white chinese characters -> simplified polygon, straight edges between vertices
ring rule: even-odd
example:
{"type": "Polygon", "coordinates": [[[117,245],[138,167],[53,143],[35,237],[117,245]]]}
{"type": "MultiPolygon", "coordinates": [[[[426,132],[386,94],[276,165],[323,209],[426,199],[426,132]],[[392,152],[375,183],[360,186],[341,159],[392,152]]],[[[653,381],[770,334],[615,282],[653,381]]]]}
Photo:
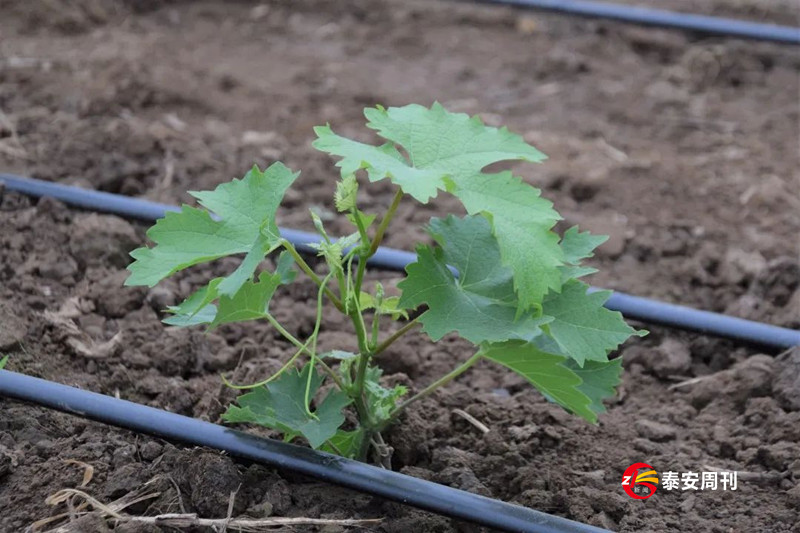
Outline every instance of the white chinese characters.
{"type": "Polygon", "coordinates": [[[729,491],[734,491],[738,489],[737,471],[730,471],[686,472],[681,473],[670,471],[665,471],[662,476],[661,485],[664,490],[680,490],[684,491],[691,490],[709,490],[713,491],[720,490],[729,491]]]}

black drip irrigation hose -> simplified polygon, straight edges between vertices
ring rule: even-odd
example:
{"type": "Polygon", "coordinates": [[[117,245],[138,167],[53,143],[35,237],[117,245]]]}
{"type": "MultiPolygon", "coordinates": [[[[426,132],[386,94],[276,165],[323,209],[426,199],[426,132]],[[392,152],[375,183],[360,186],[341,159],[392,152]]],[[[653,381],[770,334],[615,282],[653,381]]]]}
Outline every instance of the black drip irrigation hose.
{"type": "Polygon", "coordinates": [[[206,447],[224,451],[239,458],[293,471],[325,481],[454,518],[509,532],[532,533],[609,533],[603,529],[438,484],[311,449],[274,440],[261,438],[215,424],[154,408],[8,371],[0,371],[0,395],[27,402],[119,427],[190,445],[206,447]]]}
{"type": "MultiPolygon", "coordinates": [[[[725,338],[777,351],[800,345],[800,331],[785,328],[626,294],[614,291],[604,306],[609,309],[621,312],[626,317],[633,320],[725,338]]],[[[0,174],[0,184],[8,190],[36,197],[48,196],[77,207],[148,221],[153,221],[163,217],[167,211],[179,211],[178,207],[115,194],[91,190],[7,174],[0,174]]],[[[405,251],[381,247],[369,261],[369,265],[390,270],[403,271],[408,264],[417,260],[415,254],[405,251]]],[[[281,228],[281,235],[302,251],[317,254],[308,244],[320,241],[318,234],[290,229],[281,228]]]]}
{"type": "Polygon", "coordinates": [[[572,0],[477,0],[482,2],[592,18],[601,18],[647,26],[682,30],[721,36],[756,40],[795,45],[800,44],[800,28],[695,14],[675,12],[638,6],[623,5],[596,1],[572,0]]]}

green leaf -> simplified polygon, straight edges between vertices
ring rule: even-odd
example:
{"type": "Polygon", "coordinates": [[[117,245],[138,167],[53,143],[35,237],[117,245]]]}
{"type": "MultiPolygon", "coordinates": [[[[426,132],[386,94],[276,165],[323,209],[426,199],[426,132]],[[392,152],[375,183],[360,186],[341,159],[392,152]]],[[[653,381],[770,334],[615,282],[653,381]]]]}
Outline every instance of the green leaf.
{"type": "Polygon", "coordinates": [[[241,320],[250,320],[264,318],[268,312],[269,302],[277,286],[290,283],[295,279],[297,273],[294,269],[294,260],[289,253],[284,251],[277,257],[275,274],[270,275],[267,271],[261,273],[258,284],[247,280],[233,297],[226,296],[218,287],[230,278],[215,278],[191,295],[179,305],[169,307],[168,311],[174,315],[161,320],[166,324],[181,327],[187,327],[210,323],[212,327],[225,323],[241,320]],[[211,302],[220,299],[219,308],[211,302]],[[240,310],[236,309],[239,305],[245,306],[240,310]]]}
{"type": "Polygon", "coordinates": [[[340,430],[324,444],[319,448],[323,451],[349,458],[355,458],[359,452],[364,438],[364,431],[360,428],[353,431],[340,430]]]}
{"type": "Polygon", "coordinates": [[[342,361],[354,360],[357,356],[357,354],[348,351],[338,350],[332,350],[332,351],[321,353],[323,354],[318,354],[318,358],[325,358],[337,360],[342,361]]]}
{"type": "Polygon", "coordinates": [[[188,327],[205,324],[209,324],[214,321],[217,311],[216,305],[208,304],[194,312],[184,313],[179,310],[181,306],[176,306],[169,309],[174,309],[176,314],[163,319],[162,322],[169,325],[180,327],[188,327]]]}
{"type": "Polygon", "coordinates": [[[0,370],[4,369],[9,359],[9,356],[7,355],[0,359],[0,370]]]}
{"type": "Polygon", "coordinates": [[[408,388],[402,385],[398,385],[390,389],[383,387],[379,382],[382,375],[382,371],[379,367],[373,366],[367,368],[365,376],[365,387],[367,408],[370,413],[370,418],[377,423],[388,420],[391,412],[395,407],[399,399],[408,393],[408,388]]]}
{"type": "Polygon", "coordinates": [[[365,230],[369,228],[373,223],[376,218],[376,214],[367,214],[357,209],[355,213],[347,213],[346,217],[354,226],[358,227],[358,223],[356,219],[356,216],[361,219],[361,223],[362,223],[365,230]]]}
{"type": "Polygon", "coordinates": [[[597,272],[598,270],[594,268],[581,266],[563,265],[565,266],[558,267],[561,274],[562,285],[571,279],[577,279],[597,272]]]}
{"type": "Polygon", "coordinates": [[[248,280],[233,297],[222,295],[219,300],[217,313],[210,325],[211,328],[227,323],[260,319],[266,317],[270,301],[276,289],[281,283],[281,275],[262,272],[257,283],[248,280]]]}
{"type": "Polygon", "coordinates": [[[605,235],[592,235],[589,231],[581,233],[576,225],[567,230],[564,234],[560,244],[564,254],[564,258],[565,262],[573,265],[578,265],[582,259],[593,257],[593,250],[608,240],[609,237],[605,235]]]}
{"type": "Polygon", "coordinates": [[[546,325],[545,329],[564,353],[573,359],[582,367],[587,360],[607,362],[607,354],[633,335],[644,336],[647,332],[635,330],[626,324],[620,313],[606,309],[602,306],[610,296],[611,291],[599,291],[587,293],[588,285],[575,280],[571,280],[564,284],[560,293],[550,293],[543,302],[543,315],[553,317],[553,321],[546,325]]]}
{"type": "Polygon", "coordinates": [[[593,250],[605,242],[609,236],[601,235],[593,235],[588,232],[580,233],[577,226],[573,226],[565,232],[560,244],[563,251],[565,262],[569,264],[558,267],[561,274],[562,284],[566,283],[569,279],[575,279],[598,272],[597,269],[591,267],[579,266],[582,259],[593,257],[593,250]]]}
{"type": "Polygon", "coordinates": [[[560,218],[549,201],[542,199],[538,190],[506,172],[495,174],[484,173],[482,169],[493,163],[510,160],[541,161],[547,157],[508,129],[485,126],[479,118],[447,111],[436,102],[430,109],[417,105],[385,109],[381,107],[365,109],[368,125],[391,143],[378,147],[350,140],[337,135],[327,126],[315,128],[318,138],[313,145],[318,149],[343,158],[338,164],[344,176],[365,168],[371,181],[387,178],[423,204],[441,190],[446,190],[461,199],[469,214],[487,213],[499,244],[504,263],[514,271],[514,286],[519,293],[519,304],[523,310],[538,304],[549,289],[559,290],[562,275],[555,269],[563,263],[563,253],[558,244],[558,236],[550,230],[560,218]],[[394,145],[402,146],[408,156],[407,160],[394,145]]]}
{"type": "Polygon", "coordinates": [[[360,237],[359,233],[355,233],[329,242],[324,240],[317,243],[310,243],[307,245],[318,251],[318,255],[324,258],[330,269],[334,271],[343,271],[343,255],[347,249],[359,242],[360,237]]]}
{"type": "Polygon", "coordinates": [[[277,243],[263,234],[259,234],[252,246],[239,266],[228,276],[221,281],[217,288],[217,292],[222,295],[234,296],[246,282],[252,278],[258,266],[267,254],[275,248],[277,243]]]}
{"type": "Polygon", "coordinates": [[[183,327],[197,325],[211,322],[216,314],[217,308],[212,303],[218,296],[217,288],[224,278],[214,278],[206,285],[197,290],[179,305],[168,307],[168,311],[174,314],[162,321],[170,325],[183,327]]]}
{"type": "Polygon", "coordinates": [[[564,365],[578,375],[584,381],[578,388],[592,400],[590,407],[595,413],[600,414],[606,411],[603,400],[615,396],[617,386],[621,383],[622,365],[622,358],[618,358],[605,362],[587,361],[582,368],[573,360],[567,360],[564,365]]]}
{"type": "Polygon", "coordinates": [[[561,284],[561,275],[557,269],[563,262],[563,253],[558,244],[558,236],[550,230],[561,217],[553,210],[551,202],[540,197],[540,191],[506,171],[495,175],[479,174],[461,177],[454,176],[448,180],[448,190],[461,200],[469,214],[483,213],[491,220],[494,234],[498,243],[503,263],[510,267],[514,275],[514,286],[518,294],[521,309],[527,309],[541,302],[548,289],[558,290],[561,284]]]}
{"type": "Polygon", "coordinates": [[[310,396],[314,397],[324,379],[312,369],[311,365],[306,365],[300,373],[294,369],[286,372],[273,382],[240,396],[237,400],[238,406],[232,404],[221,417],[228,423],[253,423],[284,432],[287,441],[302,435],[314,449],[319,448],[328,440],[334,437],[345,419],[342,409],[351,403],[350,399],[341,391],[333,391],[328,394],[310,417],[306,411],[304,402],[308,373],[312,372],[310,396]]]}
{"type": "Polygon", "coordinates": [[[593,407],[593,400],[582,389],[583,381],[575,372],[564,365],[567,359],[561,356],[545,352],[532,343],[509,342],[501,344],[493,344],[482,347],[483,356],[512,370],[526,379],[549,399],[576,414],[593,423],[598,419],[593,407]]]}
{"type": "Polygon", "coordinates": [[[418,260],[406,268],[408,277],[397,285],[402,291],[400,307],[412,308],[425,303],[430,308],[420,316],[424,330],[435,341],[449,332],[456,331],[463,337],[476,344],[514,339],[530,340],[540,334],[540,326],[553,319],[546,317],[536,317],[529,311],[518,317],[518,302],[513,287],[511,271],[502,264],[498,247],[487,220],[480,216],[457,217],[451,216],[445,219],[431,219],[430,232],[441,247],[434,249],[427,246],[417,247],[418,260]],[[447,265],[457,268],[459,275],[457,279],[447,265]]]}
{"type": "Polygon", "coordinates": [[[174,273],[190,266],[234,254],[248,254],[240,267],[220,289],[226,294],[234,295],[245,280],[249,279],[265,253],[277,246],[280,238],[275,220],[275,213],[286,190],[298,175],[280,163],[275,163],[263,172],[254,166],[243,178],[219,185],[214,191],[192,192],[205,210],[184,205],[181,211],[168,213],[149,230],[147,236],[157,244],[152,248],[140,248],[130,253],[135,260],[128,268],[131,273],[125,284],[154,286],[157,282],[174,273]],[[215,213],[219,219],[212,218],[210,212],[215,213]]]}
{"type": "Polygon", "coordinates": [[[294,268],[295,262],[293,257],[285,250],[280,253],[276,261],[276,269],[275,273],[279,275],[280,277],[281,284],[290,284],[296,279],[297,272],[294,268]]]}
{"type": "Polygon", "coordinates": [[[383,297],[379,304],[373,295],[367,292],[362,291],[359,300],[359,306],[362,311],[372,309],[377,309],[381,314],[391,316],[395,321],[401,317],[408,319],[408,313],[406,309],[400,306],[400,297],[383,297]]]}
{"type": "Polygon", "coordinates": [[[210,329],[226,323],[261,319],[267,316],[271,299],[276,289],[288,279],[293,279],[293,272],[286,272],[285,260],[284,265],[278,264],[278,273],[261,272],[258,282],[246,281],[233,297],[221,294],[216,288],[225,278],[216,278],[207,285],[198,290],[178,306],[168,308],[174,315],[163,319],[164,323],[175,326],[186,327],[204,324],[209,324],[210,329]],[[218,306],[210,303],[218,297],[218,306]]]}
{"type": "Polygon", "coordinates": [[[358,183],[355,174],[350,174],[344,177],[337,184],[334,196],[334,202],[336,207],[339,212],[348,212],[356,207],[356,203],[358,188],[358,183]]]}

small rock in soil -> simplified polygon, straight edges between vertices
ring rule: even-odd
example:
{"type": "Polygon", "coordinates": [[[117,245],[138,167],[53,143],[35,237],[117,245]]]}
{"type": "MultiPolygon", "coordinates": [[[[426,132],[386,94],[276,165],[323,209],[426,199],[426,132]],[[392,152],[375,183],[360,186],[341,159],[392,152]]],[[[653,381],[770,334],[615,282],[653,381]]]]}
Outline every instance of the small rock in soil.
{"type": "Polygon", "coordinates": [[[687,103],[690,97],[688,90],[686,88],[678,86],[671,82],[666,80],[660,80],[648,85],[645,89],[645,95],[651,100],[658,105],[664,106],[669,105],[681,105],[687,103]]]}
{"type": "Polygon", "coordinates": [[[650,349],[644,346],[626,351],[624,360],[626,364],[638,363],[651,373],[661,378],[684,375],[688,372],[692,362],[691,353],[688,345],[676,338],[666,338],[656,349],[650,349]]]}
{"type": "Polygon", "coordinates": [[[775,472],[785,472],[797,454],[797,443],[793,442],[782,441],[774,444],[766,445],[758,447],[757,451],[752,461],[764,466],[768,469],[775,472]]]}
{"type": "Polygon", "coordinates": [[[627,514],[629,500],[624,495],[611,492],[605,489],[596,489],[589,487],[578,487],[569,490],[568,495],[568,506],[572,514],[583,520],[587,520],[597,512],[603,512],[616,522],[620,520],[627,514]]]}
{"type": "Polygon", "coordinates": [[[193,409],[196,403],[196,399],[192,392],[188,390],[186,386],[172,386],[157,396],[159,404],[165,409],[171,412],[188,416],[193,416],[193,409]]]}
{"type": "Polygon", "coordinates": [[[775,324],[792,329],[800,329],[800,289],[797,289],[789,299],[783,310],[776,313],[774,320],[775,324]]]}
{"type": "Polygon", "coordinates": [[[84,267],[89,266],[96,266],[110,263],[121,268],[127,266],[130,262],[129,252],[139,246],[140,242],[133,227],[123,219],[114,216],[106,215],[92,214],[76,218],[72,226],[69,246],[71,255],[84,267]]]}
{"type": "Polygon", "coordinates": [[[606,513],[602,511],[590,519],[589,523],[608,530],[612,530],[617,529],[617,525],[606,513]]]}
{"type": "Polygon", "coordinates": [[[640,436],[654,442],[664,442],[675,439],[677,433],[674,427],[651,420],[643,419],[635,421],[635,427],[640,436]]]}
{"type": "Polygon", "coordinates": [[[789,500],[789,504],[794,508],[800,510],[800,482],[796,485],[787,491],[786,490],[786,494],[789,500]]]}
{"type": "Polygon", "coordinates": [[[800,349],[796,348],[791,351],[779,359],[777,376],[773,384],[774,397],[782,408],[788,411],[800,411],[800,349]]]}
{"type": "Polygon", "coordinates": [[[70,523],[70,530],[83,533],[112,533],[105,520],[100,515],[92,513],[81,517],[70,523]]]}
{"type": "Polygon", "coordinates": [[[106,319],[102,316],[91,312],[90,314],[84,315],[77,318],[77,322],[80,330],[84,332],[91,337],[95,339],[102,339],[105,332],[106,319]]]}
{"type": "Polygon", "coordinates": [[[608,178],[609,169],[601,167],[595,167],[586,174],[579,177],[573,181],[570,187],[570,195],[578,202],[590,201],[604,185],[608,178]]]}
{"type": "Polygon", "coordinates": [[[388,349],[392,351],[390,355],[381,359],[381,366],[384,370],[386,374],[402,373],[412,377],[418,376],[422,367],[422,357],[419,351],[403,346],[394,345],[388,349]]]}
{"type": "Polygon", "coordinates": [[[112,455],[112,462],[114,466],[118,468],[124,465],[128,465],[136,460],[136,455],[137,451],[136,446],[129,444],[124,444],[115,448],[112,455]]]}
{"type": "Polygon", "coordinates": [[[720,275],[725,282],[734,285],[736,285],[749,282],[762,271],[766,268],[767,263],[763,256],[758,252],[747,252],[738,248],[732,248],[726,252],[724,261],[720,264],[720,275]]]}
{"type": "Polygon", "coordinates": [[[242,494],[245,498],[249,487],[251,491],[249,501],[260,502],[248,509],[248,515],[251,511],[257,511],[256,516],[266,517],[274,514],[282,516],[288,513],[293,504],[292,489],[288,482],[274,472],[257,465],[251,465],[246,472],[242,494]]]}
{"type": "Polygon", "coordinates": [[[729,386],[725,388],[724,393],[732,397],[734,401],[741,404],[751,398],[764,396],[770,393],[775,367],[775,360],[770,356],[758,353],[735,365],[731,370],[734,380],[729,386]]]}
{"type": "Polygon", "coordinates": [[[115,500],[133,492],[141,487],[142,483],[145,481],[144,476],[146,469],[144,465],[140,463],[131,463],[110,472],[105,485],[105,495],[110,500],[115,500]]]}
{"type": "MultiPolygon", "coordinates": [[[[763,299],[755,295],[748,292],[743,295],[726,306],[724,310],[724,314],[752,320],[759,320],[763,319],[763,310],[765,303],[763,299]]],[[[775,325],[785,325],[783,321],[779,320],[775,320],[775,325]]]]}
{"type": "Polygon", "coordinates": [[[0,480],[1,480],[13,471],[14,464],[11,456],[0,448],[0,480]]]}
{"type": "Polygon", "coordinates": [[[60,254],[55,251],[52,251],[42,258],[37,269],[40,275],[44,278],[57,281],[63,281],[67,285],[71,278],[74,282],[74,277],[78,271],[78,265],[71,257],[60,254]]]}
{"type": "Polygon", "coordinates": [[[176,305],[179,302],[177,296],[174,290],[164,284],[161,284],[149,289],[145,298],[145,302],[149,304],[154,311],[161,312],[165,311],[168,307],[176,305]]]}
{"type": "Polygon", "coordinates": [[[152,461],[162,454],[163,450],[163,446],[155,441],[149,441],[140,446],[139,452],[142,458],[146,461],[152,461]]]}
{"type": "Polygon", "coordinates": [[[491,491],[481,482],[470,468],[466,467],[448,467],[439,473],[438,479],[440,483],[470,492],[489,497],[492,496],[491,491]]]}
{"type": "Polygon", "coordinates": [[[24,339],[27,333],[27,329],[26,320],[8,304],[4,303],[0,303],[0,333],[0,350],[9,350],[14,348],[20,344],[24,339]]]}
{"type": "Polygon", "coordinates": [[[678,506],[683,513],[687,513],[693,509],[695,505],[696,501],[696,496],[690,495],[678,506]]]}
{"type": "Polygon", "coordinates": [[[124,282],[127,277],[127,271],[121,270],[109,274],[91,285],[88,296],[95,304],[99,312],[110,318],[122,318],[128,313],[141,307],[145,294],[144,289],[139,287],[124,287],[124,282]]]}
{"type": "Polygon", "coordinates": [[[430,456],[430,430],[429,426],[416,410],[411,410],[406,413],[401,422],[391,428],[389,434],[390,440],[389,444],[394,448],[393,467],[398,468],[408,465],[413,465],[427,460],[430,456]]]}
{"type": "MultiPolygon", "coordinates": [[[[230,458],[211,453],[197,453],[190,456],[184,485],[186,490],[190,495],[192,505],[202,517],[218,517],[227,515],[231,493],[237,492],[242,484],[242,476],[233,462],[230,458]]],[[[236,499],[234,514],[238,514],[244,511],[241,507],[245,502],[240,499],[236,499]]]]}
{"type": "Polygon", "coordinates": [[[539,431],[539,427],[535,424],[530,424],[525,426],[510,426],[507,430],[513,440],[519,442],[523,442],[528,440],[536,436],[539,431]]]}
{"type": "Polygon", "coordinates": [[[134,522],[128,522],[117,525],[113,531],[115,533],[163,533],[164,530],[152,524],[145,524],[134,522]]]}
{"type": "Polygon", "coordinates": [[[769,303],[777,307],[784,307],[790,300],[794,293],[800,286],[800,262],[794,257],[779,257],[769,262],[764,270],[760,272],[754,281],[753,288],[754,293],[765,299],[769,303]]]}
{"type": "Polygon", "coordinates": [[[395,504],[388,502],[382,505],[380,514],[392,517],[380,526],[387,533],[407,533],[411,531],[415,531],[437,533],[449,532],[454,530],[452,521],[449,518],[421,511],[413,510],[405,511],[401,512],[394,509],[395,504]]]}
{"type": "Polygon", "coordinates": [[[705,377],[697,383],[688,385],[689,391],[689,401],[696,409],[702,409],[716,398],[721,397],[730,397],[739,409],[743,409],[748,400],[755,397],[761,397],[769,394],[772,388],[772,383],[775,372],[775,363],[772,357],[762,354],[757,354],[735,365],[731,368],[705,377]]]}
{"type": "Polygon", "coordinates": [[[660,445],[652,441],[645,438],[635,438],[632,442],[633,449],[642,453],[648,456],[653,456],[661,453],[662,449],[660,445]]]}

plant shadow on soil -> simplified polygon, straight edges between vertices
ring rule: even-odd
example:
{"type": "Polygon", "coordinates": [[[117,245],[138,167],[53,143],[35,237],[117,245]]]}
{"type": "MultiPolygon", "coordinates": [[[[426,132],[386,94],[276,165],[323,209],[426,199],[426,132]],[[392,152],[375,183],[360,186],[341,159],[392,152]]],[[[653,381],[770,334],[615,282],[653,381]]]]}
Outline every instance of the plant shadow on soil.
{"type": "MultiPolygon", "coordinates": [[[[350,0],[334,8],[315,2],[248,4],[150,2],[133,10],[131,2],[11,2],[0,26],[7,37],[0,64],[0,170],[174,203],[189,200],[186,189],[203,189],[276,159],[304,172],[279,214],[283,226],[311,229],[307,207],[330,213],[334,171],[329,159],[310,150],[311,126],[328,121],[347,134],[363,132],[360,110],[367,105],[441,101],[451,109],[483,114],[487,123],[506,123],[551,156],[543,166],[515,166],[514,171],[541,188],[571,224],[612,236],[595,259],[597,285],[795,328],[800,327],[800,271],[795,247],[800,224],[796,191],[797,90],[800,59],[786,48],[449,3],[350,0]]],[[[584,522],[624,531],[795,531],[800,520],[800,352],[773,358],[754,349],[696,335],[653,328],[652,334],[621,349],[627,371],[620,394],[596,427],[574,419],[500,368],[483,364],[410,411],[388,435],[395,470],[584,522]],[[640,460],[662,471],[736,470],[742,472],[737,492],[660,492],[645,502],[630,500],[620,488],[622,470],[640,460]],[[462,408],[491,429],[484,435],[453,410],[462,408]],[[704,378],[672,389],[673,384],[695,377],[704,378]]],[[[210,334],[164,327],[159,311],[236,263],[227,261],[193,270],[152,290],[122,287],[128,251],[144,242],[144,227],[110,216],[79,212],[49,199],[33,200],[6,192],[0,200],[0,353],[10,354],[10,369],[216,422],[234,394],[220,385],[219,372],[233,372],[237,381],[257,381],[280,366],[292,349],[265,324],[229,325],[210,334]]],[[[46,496],[80,484],[84,471],[67,459],[92,464],[95,474],[86,490],[106,503],[134,491],[156,476],[161,497],[127,509],[132,513],[196,512],[211,519],[226,516],[230,492],[238,489],[233,515],[385,519],[374,531],[473,531],[471,526],[262,466],[244,465],[213,451],[181,448],[168,443],[3,399],[0,409],[0,531],[22,531],[34,521],[65,510],[45,506],[46,496]]],[[[417,333],[380,357],[388,381],[420,388],[472,353],[468,344],[449,337],[434,346],[417,333]]],[[[431,206],[402,205],[386,245],[406,249],[426,238],[422,226],[430,217],[457,208],[444,196],[431,206]]],[[[298,335],[310,334],[316,291],[311,283],[296,284],[275,298],[276,315],[298,335]]],[[[349,325],[332,313],[325,316],[320,348],[355,349],[349,325]]],[[[367,187],[359,201],[364,209],[389,203],[391,188],[379,183],[367,187]]],[[[788,10],[753,1],[769,20],[787,23],[788,10]]],[[[401,275],[371,271],[370,278],[391,286],[401,275]]],[[[78,530],[106,532],[111,526],[93,518],[78,530]]],[[[161,531],[127,524],[112,531],[161,531]]],[[[333,233],[350,231],[344,223],[330,222],[333,233]]]]}

